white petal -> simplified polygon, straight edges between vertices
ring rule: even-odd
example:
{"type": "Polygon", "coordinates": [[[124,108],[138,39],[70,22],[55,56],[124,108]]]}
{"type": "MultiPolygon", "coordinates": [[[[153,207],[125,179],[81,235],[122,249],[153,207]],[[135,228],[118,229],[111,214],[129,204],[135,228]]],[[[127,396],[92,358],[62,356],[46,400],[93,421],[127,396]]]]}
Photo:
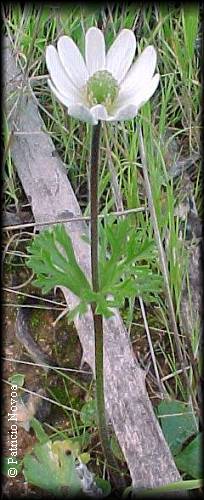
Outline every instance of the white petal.
{"type": "Polygon", "coordinates": [[[117,109],[129,104],[135,103],[137,106],[141,101],[143,104],[143,99],[145,99],[144,103],[145,102],[152,96],[158,85],[159,81],[159,74],[156,74],[154,77],[144,83],[142,87],[135,85],[135,88],[132,88],[131,91],[120,91],[119,94],[116,105],[117,109]]]}
{"type": "Polygon", "coordinates": [[[92,107],[90,111],[95,120],[99,120],[106,121],[108,118],[108,114],[106,108],[102,105],[98,104],[98,105],[92,107]]]}
{"type": "Polygon", "coordinates": [[[114,116],[110,117],[109,117],[108,121],[121,121],[133,119],[137,114],[138,108],[137,110],[137,106],[133,103],[124,106],[117,110],[117,111],[114,116]]]}
{"type": "Polygon", "coordinates": [[[151,79],[154,73],[156,65],[157,56],[156,51],[153,46],[147,46],[137,60],[130,69],[121,85],[121,92],[131,91],[133,89],[139,88],[143,86],[147,80],[151,79]]]}
{"type": "Polygon", "coordinates": [[[59,38],[57,46],[60,59],[63,66],[68,76],[75,86],[80,89],[84,86],[88,78],[88,72],[83,58],[78,48],[71,38],[67,36],[63,36],[59,38]]]}
{"type": "Polygon", "coordinates": [[[159,83],[160,76],[158,73],[154,75],[154,77],[148,82],[147,83],[145,87],[144,85],[144,88],[139,90],[132,99],[132,103],[136,105],[138,109],[145,103],[149,100],[154,93],[159,83]]]}
{"type": "Polygon", "coordinates": [[[79,96],[79,93],[67,76],[60,61],[57,51],[54,46],[50,45],[46,48],[46,64],[52,80],[56,88],[60,92],[66,96],[68,97],[71,95],[75,96],[79,96]]]}
{"type": "Polygon", "coordinates": [[[69,106],[68,113],[70,115],[73,117],[85,122],[90,123],[95,126],[98,122],[92,115],[89,109],[83,105],[81,104],[76,104],[74,105],[69,106]]]}
{"type": "Polygon", "coordinates": [[[51,80],[48,79],[48,84],[51,90],[56,97],[64,106],[69,107],[69,106],[74,104],[75,102],[79,102],[79,98],[78,100],[77,97],[74,97],[73,94],[68,95],[66,96],[59,91],[58,90],[53,84],[51,80]]]}
{"type": "Polygon", "coordinates": [[[85,56],[87,68],[90,76],[96,72],[105,68],[105,45],[104,36],[101,30],[95,27],[91,27],[86,33],[85,44],[85,56]]]}
{"type": "Polygon", "coordinates": [[[133,31],[127,29],[123,29],[118,36],[110,48],[107,54],[106,61],[106,69],[111,72],[114,77],[116,78],[119,83],[122,81],[131,65],[135,54],[136,46],[136,40],[133,31]]]}
{"type": "Polygon", "coordinates": [[[159,74],[156,74],[151,80],[147,82],[145,87],[137,92],[133,95],[127,97],[125,101],[125,98],[122,106],[118,107],[113,117],[109,117],[108,121],[118,121],[122,120],[131,119],[135,117],[140,107],[147,102],[154,93],[158,85],[160,76],[159,74]]]}

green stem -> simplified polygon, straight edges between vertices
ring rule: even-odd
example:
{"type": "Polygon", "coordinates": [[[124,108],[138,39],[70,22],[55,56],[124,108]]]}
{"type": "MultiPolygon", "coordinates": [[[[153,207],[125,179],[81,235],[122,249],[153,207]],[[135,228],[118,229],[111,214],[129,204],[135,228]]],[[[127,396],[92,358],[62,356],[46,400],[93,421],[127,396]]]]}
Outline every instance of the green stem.
{"type": "MultiPolygon", "coordinates": [[[[92,309],[94,325],[95,341],[95,366],[96,388],[96,394],[97,410],[99,433],[101,443],[104,455],[107,461],[107,465],[114,480],[114,470],[118,471],[118,465],[112,453],[109,442],[108,430],[107,429],[105,411],[104,383],[103,366],[103,320],[102,316],[96,313],[96,305],[92,303],[92,309]]],[[[91,259],[92,283],[93,291],[98,293],[99,289],[98,251],[98,181],[99,159],[99,150],[101,125],[100,121],[97,125],[93,126],[93,130],[91,150],[91,176],[90,181],[91,215],[91,259]]],[[[119,486],[124,486],[124,483],[121,485],[119,480],[116,485],[119,486]]]]}

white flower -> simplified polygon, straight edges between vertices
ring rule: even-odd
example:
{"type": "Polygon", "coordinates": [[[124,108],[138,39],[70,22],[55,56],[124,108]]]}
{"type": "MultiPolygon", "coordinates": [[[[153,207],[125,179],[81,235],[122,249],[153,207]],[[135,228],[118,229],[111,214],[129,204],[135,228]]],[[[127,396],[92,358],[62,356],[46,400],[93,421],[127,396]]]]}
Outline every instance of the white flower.
{"type": "Polygon", "coordinates": [[[50,44],[46,50],[46,59],[47,67],[51,77],[48,81],[50,88],[61,103],[68,108],[69,115],[94,125],[100,120],[104,121],[118,121],[135,118],[140,107],[154,94],[159,82],[159,73],[154,75],[156,64],[156,52],[153,46],[147,46],[132,66],[136,48],[136,41],[133,31],[126,29],[122,30],[106,54],[103,32],[94,26],[87,31],[85,39],[85,61],[78,48],[71,38],[67,36],[60,36],[56,48],[50,44]]]}

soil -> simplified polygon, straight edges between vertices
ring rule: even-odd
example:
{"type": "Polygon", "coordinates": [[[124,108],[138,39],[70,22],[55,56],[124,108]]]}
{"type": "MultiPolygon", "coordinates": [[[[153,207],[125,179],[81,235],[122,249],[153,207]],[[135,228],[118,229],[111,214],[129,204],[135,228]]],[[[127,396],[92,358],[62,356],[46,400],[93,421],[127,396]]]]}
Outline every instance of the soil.
{"type": "MultiPolygon", "coordinates": [[[[49,309],[37,309],[32,307],[30,314],[30,326],[33,337],[44,352],[56,361],[56,366],[72,368],[79,370],[82,355],[82,351],[78,336],[72,325],[68,325],[66,317],[62,318],[54,327],[53,324],[61,310],[56,311],[54,306],[49,309]]],[[[15,373],[24,374],[24,388],[36,392],[43,389],[45,394],[52,399],[56,398],[64,404],[70,406],[65,390],[63,377],[50,369],[47,375],[43,369],[33,365],[4,360],[2,368],[2,377],[5,382],[15,373]]],[[[4,333],[2,355],[6,358],[28,362],[32,360],[15,336],[15,327],[17,308],[25,299],[23,295],[6,291],[3,295],[4,304],[12,303],[12,306],[4,306],[2,325],[2,329],[4,333]]],[[[26,483],[23,474],[18,474],[16,478],[10,478],[3,476],[3,496],[35,496],[39,494],[47,496],[46,492],[42,492],[37,488],[26,483]]],[[[85,401],[86,390],[76,385],[77,381],[83,387],[87,388],[93,376],[72,372],[65,372],[71,378],[65,382],[74,408],[81,407],[85,401]]],[[[9,449],[10,443],[9,437],[11,423],[8,419],[11,403],[11,385],[3,383],[3,414],[2,418],[3,424],[3,457],[11,456],[9,449]]],[[[45,410],[46,402],[41,413],[41,417],[46,415],[45,427],[46,433],[50,433],[47,423],[60,430],[69,432],[70,423],[65,413],[59,406],[51,405],[49,411],[45,410]]],[[[26,453],[30,452],[37,441],[32,428],[28,432],[18,424],[18,462],[22,459],[26,453]]],[[[38,296],[40,295],[38,289],[29,286],[21,291],[38,296]]],[[[27,270],[23,269],[14,280],[23,283],[27,270]]],[[[5,286],[14,281],[10,279],[12,274],[7,269],[5,286]]],[[[58,298],[49,295],[49,299],[63,303],[63,297],[59,294],[58,298]]],[[[39,301],[42,306],[51,304],[39,301]]],[[[18,387],[18,395],[24,394],[18,387]]],[[[29,305],[29,298],[25,301],[29,305]]]]}

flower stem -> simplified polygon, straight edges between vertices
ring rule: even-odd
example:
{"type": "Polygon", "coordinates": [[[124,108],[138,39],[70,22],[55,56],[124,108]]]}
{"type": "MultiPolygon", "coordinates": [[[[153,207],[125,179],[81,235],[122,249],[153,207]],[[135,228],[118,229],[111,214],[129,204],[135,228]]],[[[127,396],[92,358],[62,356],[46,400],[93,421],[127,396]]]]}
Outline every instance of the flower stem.
{"type": "MultiPolygon", "coordinates": [[[[117,472],[118,466],[116,459],[114,457],[110,447],[106,421],[105,408],[104,385],[103,362],[103,320],[102,316],[96,313],[96,306],[93,302],[92,308],[95,338],[95,364],[96,392],[97,410],[99,433],[100,439],[104,455],[107,461],[107,465],[114,482],[116,482],[114,471],[117,472]]],[[[91,150],[91,176],[90,180],[91,208],[91,259],[92,283],[93,291],[98,293],[99,289],[98,251],[98,181],[99,159],[99,150],[101,125],[100,121],[97,125],[93,126],[93,130],[91,150]]],[[[117,481],[117,486],[126,486],[119,481],[117,481]]]]}

